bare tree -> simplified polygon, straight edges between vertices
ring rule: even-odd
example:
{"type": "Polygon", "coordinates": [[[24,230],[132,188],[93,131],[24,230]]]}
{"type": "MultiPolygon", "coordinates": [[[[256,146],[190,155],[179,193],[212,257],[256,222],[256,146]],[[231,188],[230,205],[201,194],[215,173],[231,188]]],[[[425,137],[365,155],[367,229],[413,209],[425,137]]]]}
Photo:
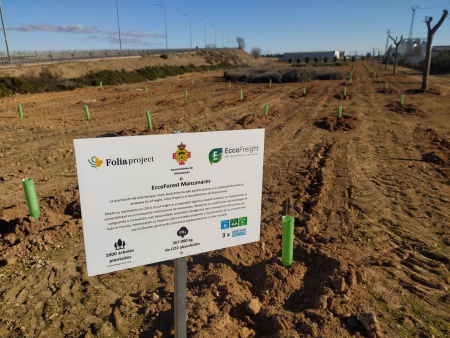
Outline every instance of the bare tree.
{"type": "Polygon", "coordinates": [[[427,26],[428,33],[427,34],[427,38],[426,53],[423,74],[421,90],[424,91],[428,90],[428,81],[430,69],[431,59],[432,45],[432,41],[436,32],[440,27],[444,21],[448,14],[448,10],[444,9],[441,17],[437,24],[431,29],[431,25],[432,17],[426,17],[425,22],[427,26]]]}
{"type": "Polygon", "coordinates": [[[261,48],[257,47],[253,47],[250,53],[250,55],[254,57],[256,59],[260,57],[262,53],[261,48]]]}
{"type": "Polygon", "coordinates": [[[241,37],[237,37],[236,39],[238,46],[239,49],[245,49],[245,40],[241,37]]]}
{"type": "Polygon", "coordinates": [[[386,56],[386,62],[385,69],[386,71],[388,66],[389,60],[390,52],[392,48],[392,45],[390,45],[387,51],[386,56]]]}
{"type": "Polygon", "coordinates": [[[395,56],[394,61],[393,74],[395,77],[396,73],[396,69],[398,57],[398,47],[402,41],[403,40],[403,36],[401,36],[399,41],[397,41],[397,36],[394,40],[390,34],[389,37],[389,38],[393,40],[394,43],[396,48],[395,49],[395,56]]]}

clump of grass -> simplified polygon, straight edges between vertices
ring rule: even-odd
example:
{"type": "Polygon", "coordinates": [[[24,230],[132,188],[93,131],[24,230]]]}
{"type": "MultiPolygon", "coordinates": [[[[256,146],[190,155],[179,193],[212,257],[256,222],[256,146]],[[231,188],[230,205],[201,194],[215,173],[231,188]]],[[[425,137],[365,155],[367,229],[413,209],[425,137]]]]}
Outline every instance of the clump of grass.
{"type": "MultiPolygon", "coordinates": [[[[99,86],[101,81],[105,85],[118,85],[128,83],[135,83],[144,82],[148,80],[154,80],[171,76],[182,75],[180,74],[211,70],[228,69],[235,67],[236,65],[223,61],[216,65],[208,65],[196,66],[192,64],[184,66],[169,66],[147,67],[131,71],[121,70],[103,70],[96,72],[92,71],[85,75],[77,78],[69,79],[62,78],[62,73],[56,73],[47,68],[42,70],[38,76],[31,75],[19,77],[6,77],[0,78],[0,97],[4,97],[17,93],[21,94],[32,93],[40,93],[54,91],[63,91],[88,86],[99,86]]],[[[245,67],[248,65],[240,65],[245,67]]]]}
{"type": "Polygon", "coordinates": [[[317,67],[313,68],[289,69],[282,70],[262,69],[253,68],[228,70],[224,72],[224,77],[226,81],[241,82],[266,83],[271,79],[273,83],[302,82],[307,82],[313,80],[341,80],[345,78],[342,73],[336,70],[330,69],[326,67],[317,67]]]}
{"type": "Polygon", "coordinates": [[[37,76],[30,75],[18,77],[6,77],[0,78],[0,97],[4,97],[16,93],[24,94],[29,93],[35,93],[53,91],[58,91],[62,89],[71,89],[69,84],[61,79],[62,73],[58,73],[53,71],[48,68],[44,68],[37,76]]]}

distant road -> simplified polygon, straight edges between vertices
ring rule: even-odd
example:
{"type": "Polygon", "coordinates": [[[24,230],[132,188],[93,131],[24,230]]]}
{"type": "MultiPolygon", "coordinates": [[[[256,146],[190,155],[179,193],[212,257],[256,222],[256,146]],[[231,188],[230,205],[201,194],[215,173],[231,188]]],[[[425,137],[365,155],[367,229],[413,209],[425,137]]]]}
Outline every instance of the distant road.
{"type": "Polygon", "coordinates": [[[86,60],[106,58],[127,57],[153,55],[169,54],[194,52],[199,50],[199,48],[193,49],[160,49],[156,50],[152,49],[133,50],[87,50],[65,51],[52,51],[34,52],[30,51],[18,52],[14,52],[10,53],[10,59],[5,52],[0,52],[0,65],[4,66],[9,65],[32,63],[41,63],[56,62],[78,60],[86,60]]]}

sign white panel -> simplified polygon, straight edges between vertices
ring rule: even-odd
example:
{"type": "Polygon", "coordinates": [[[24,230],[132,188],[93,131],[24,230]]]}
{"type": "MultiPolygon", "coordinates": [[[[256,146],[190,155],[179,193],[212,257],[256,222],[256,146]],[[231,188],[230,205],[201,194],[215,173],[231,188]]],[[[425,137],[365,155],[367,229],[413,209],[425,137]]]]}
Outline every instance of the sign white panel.
{"type": "Polygon", "coordinates": [[[264,146],[264,129],[245,130],[102,138],[74,140],[81,206],[88,275],[91,276],[252,242],[259,240],[264,146]]]}

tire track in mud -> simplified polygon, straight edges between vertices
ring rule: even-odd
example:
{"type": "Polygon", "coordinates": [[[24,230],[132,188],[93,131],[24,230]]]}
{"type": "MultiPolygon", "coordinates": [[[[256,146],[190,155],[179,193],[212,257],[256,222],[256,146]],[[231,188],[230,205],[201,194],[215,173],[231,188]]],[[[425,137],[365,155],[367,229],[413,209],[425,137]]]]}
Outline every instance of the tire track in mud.
{"type": "MultiPolygon", "coordinates": [[[[369,92],[368,107],[370,115],[366,113],[353,143],[347,145],[348,160],[354,162],[354,184],[357,189],[357,204],[370,205],[371,209],[363,210],[361,221],[357,231],[376,249],[369,261],[376,271],[379,266],[389,277],[389,288],[401,288],[409,296],[397,299],[398,304],[404,304],[415,297],[426,298],[428,303],[424,307],[430,314],[440,304],[435,294],[443,293],[447,288],[441,276],[449,275],[450,259],[436,245],[439,241],[435,234],[429,231],[429,216],[426,205],[441,204],[436,202],[434,189],[427,190],[437,184],[433,180],[433,175],[423,175],[424,169],[420,156],[414,146],[413,132],[420,119],[415,117],[406,120],[380,107],[384,107],[383,103],[392,99],[386,95],[369,92]],[[417,180],[421,182],[422,192],[415,188],[417,180]],[[421,200],[417,199],[418,194],[424,196],[421,200]]],[[[369,85],[362,76],[362,88],[369,85]]]]}
{"type": "MultiPolygon", "coordinates": [[[[274,280],[268,275],[279,274],[277,267],[268,262],[257,271],[251,268],[244,272],[246,279],[254,286],[254,291],[260,298],[269,301],[285,302],[283,317],[288,317],[307,308],[315,308],[323,297],[331,299],[340,298],[325,286],[324,280],[336,280],[349,273],[344,263],[330,253],[315,248],[316,240],[327,244],[328,238],[322,234],[327,227],[327,209],[329,190],[332,186],[336,143],[332,141],[323,141],[323,132],[315,127],[311,122],[326,110],[330,95],[335,89],[337,85],[333,83],[322,92],[318,100],[316,96],[310,99],[316,102],[313,113],[308,117],[309,123],[295,115],[286,116],[282,123],[276,123],[267,133],[267,151],[264,170],[262,242],[264,248],[279,248],[279,232],[273,229],[285,212],[284,208],[287,204],[288,214],[295,216],[296,220],[295,261],[302,262],[300,271],[294,267],[292,272],[300,281],[286,291],[280,286],[281,294],[269,296],[263,292],[267,289],[266,280],[274,280]],[[304,131],[310,136],[309,143],[313,143],[312,147],[305,149],[304,131]],[[328,297],[323,294],[323,289],[329,290],[328,297]],[[285,170],[279,171],[280,164],[285,170]],[[283,133],[283,139],[277,136],[283,133]]],[[[336,303],[331,308],[331,313],[327,320],[338,321],[342,310],[336,303]]],[[[261,321],[268,321],[264,316],[261,321]]]]}
{"type": "MultiPolygon", "coordinates": [[[[254,291],[260,298],[271,302],[280,301],[284,302],[283,318],[298,313],[304,313],[308,318],[308,309],[316,309],[327,305],[320,305],[324,300],[328,303],[329,313],[325,316],[329,322],[340,321],[344,312],[351,313],[352,309],[340,302],[338,293],[327,281],[335,282],[356,274],[354,268],[349,268],[346,262],[336,252],[332,243],[345,241],[341,227],[339,236],[336,231],[329,235],[330,227],[327,214],[330,208],[330,197],[338,193],[331,190],[335,182],[334,173],[338,144],[333,141],[324,141],[318,143],[310,150],[292,160],[279,156],[283,168],[289,168],[282,172],[272,171],[270,164],[266,164],[265,175],[277,177],[272,185],[264,184],[263,210],[267,209],[265,203],[271,203],[273,211],[262,216],[268,223],[278,223],[283,211],[283,207],[273,207],[273,203],[285,204],[288,196],[289,214],[296,217],[296,236],[294,254],[294,261],[299,262],[302,269],[293,266],[291,270],[299,280],[295,286],[286,287],[276,286],[280,292],[270,298],[268,294],[259,295],[258,291],[267,289],[266,280],[273,280],[268,276],[281,274],[277,268],[267,263],[257,271],[251,268],[245,275],[247,279],[254,286],[254,291]],[[276,189],[284,182],[285,190],[276,189]]],[[[263,239],[264,247],[278,247],[280,238],[269,225],[263,226],[263,239]]],[[[302,144],[297,139],[300,133],[298,129],[291,139],[293,143],[302,144]]],[[[351,200],[351,189],[346,192],[351,200]]],[[[288,151],[280,150],[282,154],[287,155],[288,151]]],[[[332,203],[340,203],[338,199],[332,203]]],[[[350,284],[353,289],[356,284],[350,284]]],[[[270,320],[264,317],[260,320],[270,320]]],[[[287,277],[288,284],[291,279],[287,277]]]]}

